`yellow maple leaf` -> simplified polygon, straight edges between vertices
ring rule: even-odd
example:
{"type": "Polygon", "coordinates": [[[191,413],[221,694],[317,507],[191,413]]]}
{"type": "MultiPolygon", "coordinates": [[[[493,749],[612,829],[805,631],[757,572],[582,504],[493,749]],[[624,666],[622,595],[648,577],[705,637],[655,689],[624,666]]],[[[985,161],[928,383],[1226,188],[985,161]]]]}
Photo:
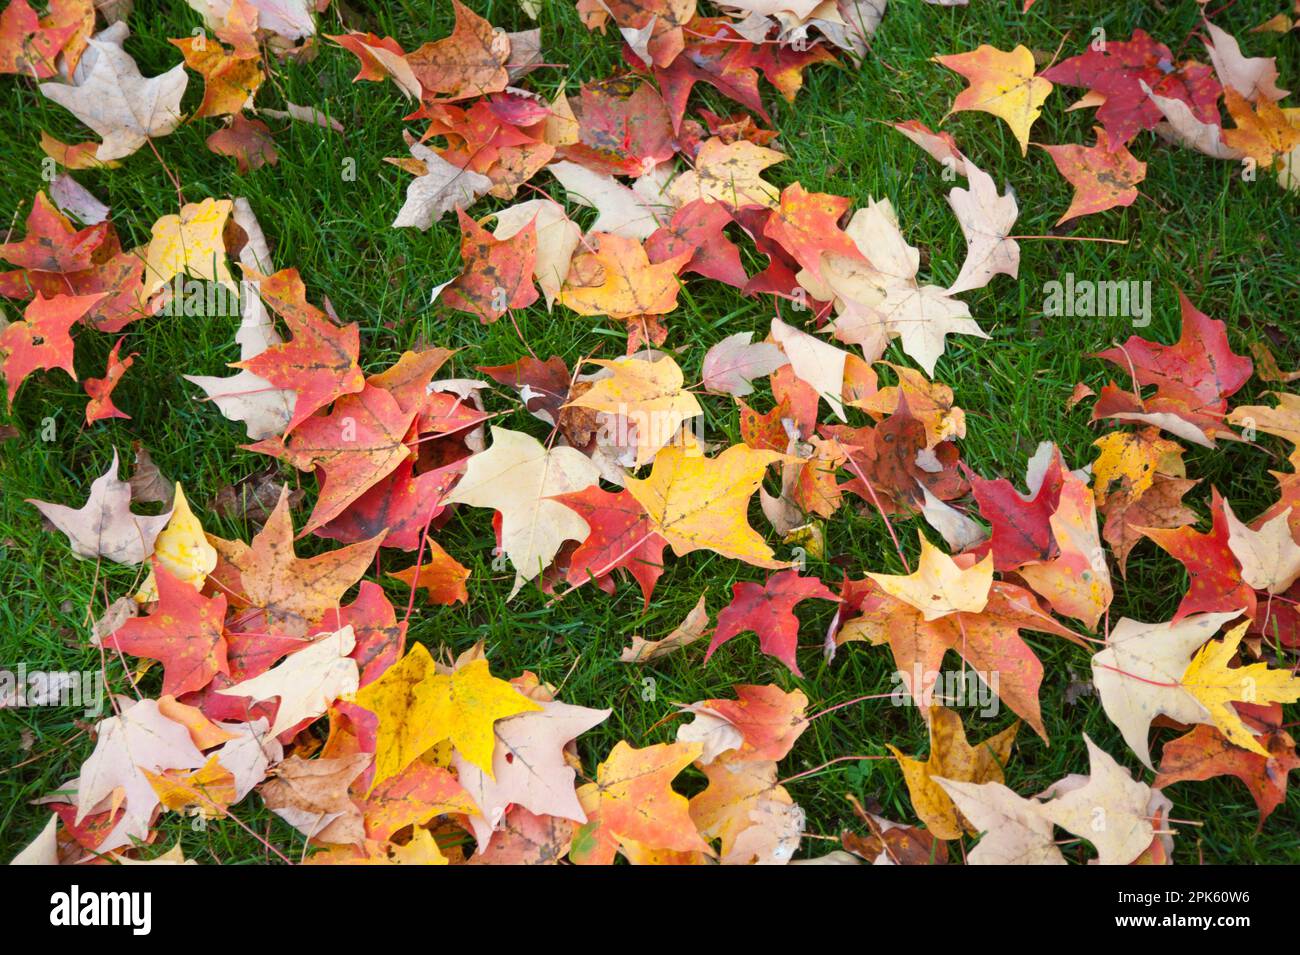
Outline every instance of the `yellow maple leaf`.
{"type": "Polygon", "coordinates": [[[692,249],[652,265],[643,246],[636,240],[608,233],[592,233],[587,238],[587,245],[594,247],[594,251],[580,252],[571,261],[568,274],[556,300],[579,314],[592,316],[603,315],[618,319],[629,319],[644,315],[661,315],[675,310],[680,283],[676,275],[694,253],[692,249]]]}
{"type": "Polygon", "coordinates": [[[1181,458],[1184,449],[1177,442],[1163,438],[1157,428],[1147,428],[1135,433],[1116,431],[1105,435],[1092,444],[1101,451],[1093,466],[1093,486],[1097,504],[1104,505],[1112,486],[1118,484],[1120,489],[1127,491],[1135,501],[1152,485],[1157,472],[1173,477],[1185,477],[1185,470],[1181,458]]]}
{"type": "Polygon", "coordinates": [[[635,428],[634,436],[637,449],[636,466],[650,462],[661,448],[676,438],[684,420],[704,413],[695,396],[683,388],[684,376],[678,364],[666,355],[652,362],[628,357],[611,360],[591,360],[595,364],[611,370],[611,376],[595,382],[590,389],[568,404],[616,415],[626,420],[629,429],[635,428]]]}
{"type": "Polygon", "coordinates": [[[491,676],[487,660],[477,658],[449,674],[440,674],[424,645],[416,643],[407,655],[355,695],[356,704],[378,716],[374,775],[371,788],[398,773],[440,741],[447,739],[464,758],[492,778],[492,757],[495,744],[493,725],[496,720],[542,708],[507,682],[491,676]]]}
{"type": "Polygon", "coordinates": [[[1009,125],[1021,146],[1023,156],[1027,153],[1030,129],[1041,112],[1041,107],[1053,88],[1053,83],[1036,75],[1033,55],[1023,44],[1006,53],[988,45],[982,45],[973,51],[945,56],[935,56],[934,60],[962,75],[970,82],[970,86],[958,95],[948,113],[970,110],[984,111],[1000,118],[1009,125]]]}
{"type": "Polygon", "coordinates": [[[199,203],[185,204],[180,213],[160,217],[152,226],[152,237],[147,250],[143,289],[139,294],[142,302],[152,297],[178,274],[189,275],[195,278],[224,283],[235,289],[235,283],[228,267],[223,237],[225,225],[233,204],[229,199],[217,200],[208,198],[199,203]]]}
{"type": "Polygon", "coordinates": [[[422,828],[416,828],[411,839],[404,845],[390,847],[390,859],[394,864],[416,865],[448,865],[449,861],[441,852],[432,833],[422,828]]]}
{"type": "Polygon", "coordinates": [[[1237,128],[1223,129],[1222,138],[1224,143],[1242,152],[1265,168],[1271,167],[1277,157],[1287,154],[1300,143],[1300,129],[1291,125],[1286,114],[1273,102],[1262,96],[1254,107],[1230,86],[1224,89],[1226,106],[1237,128]]]}
{"type": "Polygon", "coordinates": [[[993,578],[993,559],[991,553],[973,566],[964,569],[930,542],[920,533],[921,553],[916,571],[908,575],[866,574],[887,593],[920,611],[926,621],[933,621],[954,612],[978,613],[984,610],[993,578]]]}
{"type": "MultiPolygon", "coordinates": [[[[208,541],[202,525],[189,506],[181,485],[177,481],[172,515],[167,525],[156,539],[153,556],[157,563],[182,580],[201,590],[209,573],[217,566],[217,551],[208,541]]],[[[158,599],[154,569],[151,568],[145,582],[134,596],[135,601],[144,605],[158,599]]]]}
{"type": "Polygon", "coordinates": [[[222,815],[224,809],[234,801],[236,796],[236,786],[233,774],[218,762],[218,756],[214,753],[201,768],[192,771],[172,770],[156,773],[141,769],[163,806],[170,810],[179,812],[191,807],[200,815],[206,818],[213,818],[222,815]]]}
{"type": "Polygon", "coordinates": [[[751,496],[760,487],[767,466],[786,457],[778,452],[757,450],[742,444],[731,446],[715,458],[704,457],[695,447],[666,446],[656,457],[649,478],[627,480],[626,487],[646,511],[653,529],[670,543],[676,556],[682,556],[701,548],[759,566],[775,568],[785,565],[773,559],[773,551],[748,523],[747,510],[751,496]]]}
{"type": "Polygon", "coordinates": [[[1006,729],[974,746],[969,745],[960,717],[956,712],[936,705],[930,712],[930,752],[925,762],[905,755],[894,746],[888,745],[903,772],[913,806],[918,816],[938,839],[956,839],[961,837],[963,826],[974,834],[976,830],[960,818],[955,805],[945,790],[934,781],[933,777],[979,784],[1004,781],[1003,767],[1010,757],[1011,749],[1020,724],[1018,720],[1006,729]]]}
{"type": "Polygon", "coordinates": [[[1255,739],[1231,705],[1233,701],[1257,704],[1279,703],[1293,703],[1300,699],[1300,678],[1284,670],[1270,669],[1266,663],[1256,663],[1234,668],[1228,666],[1235,656],[1249,623],[1243,623],[1227,633],[1222,641],[1211,640],[1196,655],[1185,671],[1181,681],[1184,688],[1206,708],[1218,729],[1235,745],[1262,756],[1270,756],[1269,751],[1255,739]]]}

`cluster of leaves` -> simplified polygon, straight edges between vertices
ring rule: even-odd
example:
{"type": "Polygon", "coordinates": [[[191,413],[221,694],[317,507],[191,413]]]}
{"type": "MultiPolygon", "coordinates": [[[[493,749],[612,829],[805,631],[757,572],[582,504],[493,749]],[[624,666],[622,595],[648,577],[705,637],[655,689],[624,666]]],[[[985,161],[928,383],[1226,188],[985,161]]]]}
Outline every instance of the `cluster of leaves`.
{"type": "MultiPolygon", "coordinates": [[[[549,100],[516,84],[542,62],[540,30],[505,34],[456,0],[453,32],[408,53],[392,38],[354,32],[328,38],[360,60],[359,81],[391,82],[417,105],[400,167],[413,175],[393,226],[427,229],[454,210],[461,232],[462,270],[434,292],[438,302],[490,324],[538,301],[625,327],[626,355],[567,362],[533,355],[478,370],[551,430],[545,439],[488,423],[489,381],[436,378],[451,351],[420,346],[370,375],[361,370],[361,329],[313,303],[296,268],[275,268],[261,227],[245,199],[208,198],[157,220],[145,248],[125,251],[112,226],[72,185],[36,195],[23,239],[0,246],[0,294],[30,304],[0,337],[10,400],[33,371],[72,368],[75,327],[111,333],[183,302],[187,280],[221,288],[240,302],[237,374],[189,377],[226,419],[243,423],[253,451],[317,476],[318,494],[301,530],[343,546],[300,559],[286,488],[250,542],[207,534],[177,484],[160,516],[132,512],[148,481],[121,481],[116,456],[80,508],[33,500],[79,558],[142,566],[146,579],[95,625],[99,648],[161,665],[160,697],[118,696],[78,777],[49,798],[51,821],[24,861],[128,858],[153,839],[162,811],[223,817],[252,791],[319,849],[309,862],[468,863],[788,863],[799,849],[805,821],[777,769],[811,721],[806,696],[771,685],[736,685],[733,697],[684,705],[676,742],[637,748],[620,741],[588,776],[572,743],[611,712],[567,703],[533,673],[494,676],[481,646],[441,661],[405,634],[417,596],[439,606],[468,602],[468,570],[435,539],[456,507],[492,510],[499,568],[555,599],[590,583],[612,593],[626,571],[650,604],[665,563],[703,549],[771,572],[764,583],[739,582],[712,627],[704,599],[672,635],[628,647],[622,661],[641,665],[710,636],[705,663],[745,633],[797,676],[800,604],[815,599],[836,605],[824,656],[857,642],[886,647],[932,734],[926,760],[892,750],[924,829],[855,806],[867,835],[847,833],[827,861],[946,862],[948,841],[981,836],[967,862],[1063,863],[1056,826],[1093,845],[1100,863],[1168,862],[1173,841],[1163,785],[1228,773],[1245,780],[1265,818],[1282,799],[1297,756],[1280,707],[1300,699],[1300,680],[1277,664],[1300,647],[1300,396],[1281,394],[1277,407],[1228,407],[1250,376],[1290,381],[1263,352],[1257,362],[1231,351],[1225,326],[1182,298],[1183,335],[1173,346],[1137,338],[1098,354],[1132,379],[1098,394],[1092,419],[1118,422],[1088,470],[1073,470],[1046,441],[1027,463],[1026,488],[976,475],[961,457],[967,419],[935,372],[950,334],[987,337],[958,295],[1018,276],[1017,201],[955,144],[913,119],[892,125],[967,182],[947,195],[968,252],[952,285],[927,284],[892,205],[770,184],[765,172],[785,160],[760,97],[760,76],[792,100],[808,67],[862,54],[885,13],[884,0],[724,2],[725,16],[703,17],[692,0],[578,3],[589,29],[618,28],[627,71],[549,100]],[[1166,746],[1153,789],[1087,740],[1091,769],[1025,798],[1003,785],[1018,724],[974,746],[933,685],[948,652],[994,680],[997,697],[1044,740],[1041,661],[1022,635],[1027,629],[1089,649],[1100,704],[1146,767],[1155,720],[1188,730],[1166,746]],[[1276,504],[1247,524],[1212,490],[1212,530],[1197,532],[1181,445],[1241,440],[1232,424],[1296,443],[1276,504]],[[781,543],[821,555],[824,523],[848,506],[876,514],[897,545],[896,522],[919,517],[947,545],[945,553],[921,529],[915,570],[899,545],[901,572],[822,581],[777,553],[749,519],[754,496],[781,543]],[[718,281],[775,303],[766,341],[730,334],[706,352],[700,384],[688,387],[669,340],[683,282],[718,281]],[[1130,550],[1146,537],[1186,565],[1192,585],[1170,622],[1109,621],[1114,588],[1104,541],[1123,575],[1130,550]],[[413,554],[413,565],[389,574],[411,590],[404,618],[366,573],[383,549],[413,554]],[[699,429],[704,398],[735,408],[742,441],[722,448],[699,429]],[[724,117],[690,105],[700,82],[747,110],[724,117]],[[709,784],[688,800],[672,783],[693,764],[709,784]],[[478,220],[466,211],[487,195],[512,203],[478,220]],[[531,182],[545,171],[563,188],[568,207],[531,182]],[[923,370],[880,361],[892,341],[923,370]],[[760,379],[773,398],[766,412],[749,406],[760,379]],[[589,229],[570,215],[572,205],[596,209],[589,229]]],[[[1180,63],[1142,31],[1036,73],[1033,53],[985,48],[937,59],[972,82],[952,108],[986,110],[1009,122],[1022,146],[1054,83],[1083,86],[1100,122],[1096,146],[1043,146],[1079,191],[1062,221],[1134,202],[1144,169],[1126,148],[1142,130],[1158,129],[1218,158],[1250,158],[1289,184],[1299,138],[1269,60],[1243,58],[1233,37],[1207,23],[1210,64],[1180,63]],[[1219,130],[1220,94],[1238,128],[1219,130]]],[[[244,115],[276,56],[312,56],[316,25],[305,2],[204,4],[217,43],[177,40],[185,65],[145,80],[123,48],[124,22],[93,35],[94,7],[69,0],[42,20],[18,0],[0,22],[0,67],[30,75],[104,141],[45,148],[67,168],[115,162],[179,126],[186,65],[205,77],[200,117],[230,116],[208,145],[250,167],[275,160],[267,126],[244,115]]],[[[132,364],[116,343],[104,378],[87,381],[87,423],[118,414],[112,388],[132,364]]]]}

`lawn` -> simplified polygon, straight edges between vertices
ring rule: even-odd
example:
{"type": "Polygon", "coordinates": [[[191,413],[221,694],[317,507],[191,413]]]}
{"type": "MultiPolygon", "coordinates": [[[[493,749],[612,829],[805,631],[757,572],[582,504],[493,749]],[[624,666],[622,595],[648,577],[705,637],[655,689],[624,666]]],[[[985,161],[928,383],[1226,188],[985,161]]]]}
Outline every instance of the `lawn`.
{"type": "MultiPolygon", "coordinates": [[[[1099,391],[1114,369],[1091,355],[1135,333],[1128,319],[1045,317],[1044,284],[1067,276],[1152,283],[1152,321],[1137,334],[1171,343],[1179,333],[1178,288],[1208,315],[1226,321],[1235,352],[1268,341],[1283,368],[1299,367],[1300,201],[1266,176],[1243,182],[1238,166],[1171,147],[1145,133],[1131,147],[1149,169],[1135,205],[1077,220],[1069,235],[1126,239],[1127,245],[1026,239],[1017,281],[999,275],[987,288],[962,296],[991,338],[952,336],[936,370],[969,418],[961,456],[975,473],[1023,482],[1026,459],[1044,439],[1058,443],[1070,468],[1095,458],[1087,402],[1069,411],[1066,402],[1078,381],[1099,391]]],[[[258,105],[311,104],[343,123],[343,135],[302,123],[272,122],[280,163],[244,175],[203,145],[215,121],[188,123],[156,145],[189,201],[243,195],[264,225],[278,267],[297,266],[315,303],[327,297],[342,320],[360,324],[363,369],[380,370],[417,343],[459,349],[443,375],[475,379],[477,366],[509,363],[531,351],[542,358],[622,354],[624,327],[538,303],[490,326],[431,301],[430,291],[459,270],[459,232],[450,216],[425,231],[391,228],[409,176],[383,158],[403,155],[404,101],[392,83],[353,83],[356,58],[326,43],[312,62],[284,64],[258,105]]],[[[0,449],[0,666],[53,670],[98,670],[101,654],[88,644],[89,620],[136,582],[136,568],[77,560],[25,498],[79,504],[116,449],[127,465],[136,441],[183,487],[209,533],[247,541],[257,528],[212,510],[217,492],[269,464],[181,375],[221,375],[238,358],[233,319],[159,318],[130,325],[123,350],[140,353],[114,398],[133,417],[84,426],[82,388],[58,373],[33,376],[0,421],[9,426],[0,449]]],[[[483,640],[495,674],[533,671],[571,703],[613,709],[611,719],[579,741],[584,765],[591,770],[619,739],[638,747],[674,739],[673,703],[729,696],[736,683],[773,683],[808,694],[811,712],[893,689],[888,650],[852,643],[827,665],[817,650],[834,609],[819,600],[800,608],[803,680],[760,651],[752,634],[729,642],[705,665],[702,642],[644,669],[617,662],[633,635],[662,638],[705,593],[711,615],[726,605],[735,581],[764,579],[764,571],[706,552],[670,559],[649,608],[629,581],[612,596],[587,586],[557,602],[530,586],[507,603],[511,573],[493,568],[491,512],[462,507],[438,538],[472,572],[466,606],[414,608],[409,639],[456,654],[483,640]]],[[[1190,0],[1042,0],[1026,15],[1017,0],[977,0],[955,9],[902,0],[892,3],[862,65],[816,66],[793,106],[765,86],[764,95],[788,161],[768,172],[773,182],[848,196],[856,207],[885,196],[895,204],[905,237],[922,250],[922,275],[943,286],[955,279],[965,251],[940,166],[883,123],[917,118],[936,130],[964,81],[929,58],[990,45],[1066,55],[1081,51],[1096,26],[1121,39],[1140,26],[1175,50],[1197,25],[1201,6],[1190,0]]],[[[842,757],[927,752],[927,732],[919,711],[878,699],[855,703],[814,721],[780,769],[790,790],[809,820],[801,855],[822,855],[855,820],[845,794],[876,801],[891,820],[916,821],[902,775],[890,759],[824,763],[842,757]]],[[[1076,692],[1089,673],[1088,651],[1054,638],[1025,634],[1046,669],[1041,695],[1050,746],[1023,728],[1007,770],[1007,785],[1025,795],[1087,768],[1084,732],[1131,769],[1141,770],[1094,696],[1076,692]]],[[[0,858],[34,837],[47,813],[30,802],[75,777],[93,742],[80,713],[64,708],[0,709],[0,858]]],[[[1258,813],[1244,785],[1227,778],[1173,786],[1177,862],[1300,862],[1300,793],[1295,789],[1257,835],[1258,813]]],[[[1044,151],[1032,147],[1024,158],[1008,127],[987,114],[966,111],[942,122],[972,159],[1018,195],[1020,235],[1048,235],[1073,194],[1044,151]]],[[[85,128],[21,77],[0,77],[2,212],[16,235],[42,179],[41,131],[71,143],[90,138],[85,128]]],[[[666,325],[688,382],[697,381],[707,347],[734,331],[767,332],[773,302],[698,278],[688,281],[666,325]]],[[[293,859],[303,854],[303,838],[253,796],[233,810],[247,830],[226,819],[197,828],[173,813],[163,816],[160,848],[176,843],[201,864],[269,861],[258,832],[293,859]]],[[[1203,483],[1189,498],[1204,516],[1212,484],[1246,517],[1272,503],[1284,446],[1265,436],[1259,446],[1188,447],[1187,471],[1203,483]]],[[[569,0],[545,0],[540,17],[546,64],[527,84],[548,97],[619,68],[618,43],[583,29],[569,0]]],[[[177,195],[154,154],[143,148],[116,169],[76,174],[107,205],[125,246],[145,242],[156,218],[176,211],[177,195]]],[[[807,569],[831,584],[872,571],[905,572],[880,516],[853,502],[827,523],[825,557],[807,569]]],[[[1147,542],[1134,550],[1109,617],[1168,621],[1187,585],[1182,566],[1147,542]]],[[[187,6],[137,0],[127,48],[150,76],[180,61],[167,38],[189,36],[202,22],[187,6]]],[[[1278,0],[1230,0],[1215,22],[1241,38],[1248,54],[1277,57],[1283,86],[1300,84],[1297,36],[1245,32],[1288,6],[1278,0]]],[[[354,3],[373,31],[411,48],[450,31],[450,3],[354,3]]],[[[1091,110],[1065,111],[1080,91],[1057,87],[1032,133],[1035,143],[1091,142],[1091,110]]],[[[495,423],[545,439],[548,430],[500,388],[486,398],[495,423]]],[[[731,398],[702,395],[710,439],[739,442],[738,416],[731,398]]],[[[80,378],[101,376],[114,335],[82,332],[75,357],[80,378]]],[[[514,0],[472,0],[474,10],[508,31],[532,26],[514,0]]],[[[1005,708],[989,719],[962,711],[972,739],[989,736],[1015,719],[1005,708]]],[[[285,466],[282,479],[308,492],[295,521],[308,513],[316,481],[285,466]]],[[[910,562],[916,555],[918,518],[895,523],[910,562]]],[[[1269,388],[1254,378],[1233,401],[1257,404],[1269,388]]],[[[401,612],[409,591],[374,574],[401,612]]],[[[128,688],[121,664],[108,662],[110,685],[128,688]]],[[[329,551],[332,543],[305,537],[300,553],[329,551]]],[[[202,84],[192,75],[184,106],[197,107],[202,84]]],[[[709,90],[695,94],[717,112],[732,110],[709,90]]],[[[343,32],[332,10],[320,32],[343,32]]],[[[473,208],[478,217],[501,205],[487,198],[473,208]]],[[[160,677],[150,671],[141,688],[156,694],[160,677]]],[[[1181,52],[1205,59],[1194,37],[1181,52]]],[[[693,770],[682,777],[687,788],[704,785],[693,770]]],[[[911,364],[895,344],[886,359],[911,364]]],[[[767,528],[755,502],[751,523],[767,528]]]]}

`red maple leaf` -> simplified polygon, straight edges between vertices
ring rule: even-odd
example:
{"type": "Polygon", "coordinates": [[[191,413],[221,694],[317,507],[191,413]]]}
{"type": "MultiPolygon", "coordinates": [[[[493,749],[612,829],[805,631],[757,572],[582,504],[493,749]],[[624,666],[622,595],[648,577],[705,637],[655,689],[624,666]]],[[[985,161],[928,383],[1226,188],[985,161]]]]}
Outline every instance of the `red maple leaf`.
{"type": "Polygon", "coordinates": [[[48,298],[65,294],[84,295],[106,292],[104,299],[82,318],[83,322],[107,332],[115,332],[145,314],[138,301],[145,263],[144,256],[122,250],[120,242],[108,222],[76,231],[70,221],[57,210],[43,193],[38,193],[27,221],[27,234],[22,241],[0,245],[0,256],[24,267],[0,275],[0,296],[24,301],[37,292],[48,298]]]}
{"type": "Polygon", "coordinates": [[[797,182],[782,190],[779,206],[764,225],[764,234],[779,243],[800,266],[819,277],[821,254],[832,253],[866,262],[853,239],[839,227],[838,222],[851,206],[853,201],[845,197],[807,191],[797,182]]]}
{"type": "Polygon", "coordinates": [[[82,29],[79,21],[62,22],[53,8],[45,18],[41,19],[26,0],[13,0],[0,16],[0,73],[19,74],[45,80],[57,74],[56,62],[61,49],[82,29]]]}
{"type": "Polygon", "coordinates": [[[340,396],[328,414],[316,414],[308,418],[286,439],[269,439],[247,447],[288,461],[301,470],[317,469],[321,492],[303,533],[308,533],[336,518],[411,455],[406,439],[416,415],[414,410],[403,410],[389,392],[366,382],[358,393],[340,396]]]}
{"type": "Polygon", "coordinates": [[[38,293],[24,311],[24,319],[10,324],[0,335],[0,351],[6,352],[1,369],[6,381],[8,399],[11,405],[22,382],[33,371],[60,368],[77,381],[73,360],[74,343],[69,331],[104,294],[100,293],[81,296],[58,295],[48,299],[38,293]]]}
{"type": "Polygon", "coordinates": [[[569,101],[577,129],[578,142],[564,147],[559,151],[562,156],[594,170],[613,175],[640,176],[649,168],[672,157],[676,151],[669,111],[658,91],[649,83],[630,76],[617,76],[585,84],[577,97],[569,101]]]}
{"type": "Polygon", "coordinates": [[[820,397],[814,387],[793,373],[793,365],[785,365],[773,372],[769,378],[774,400],[782,407],[789,407],[788,415],[797,428],[800,438],[806,440],[816,429],[820,397]]]}
{"type": "MultiPolygon", "coordinates": [[[[71,285],[73,292],[80,295],[103,293],[103,298],[81,319],[84,323],[106,333],[115,333],[146,314],[139,301],[139,294],[143,287],[145,259],[133,252],[123,252],[116,248],[117,238],[113,238],[114,252],[106,254],[110,243],[104,243],[97,256],[97,264],[87,270],[58,277],[58,286],[71,285]]],[[[29,273],[29,278],[42,275],[52,280],[56,277],[45,273],[29,273]]],[[[48,281],[46,286],[53,286],[55,281],[48,281]]]]}
{"type": "Polygon", "coordinates": [[[88,379],[82,384],[86,394],[90,397],[85,410],[87,424],[107,418],[115,417],[129,419],[130,415],[123,412],[115,406],[112,400],[112,393],[124,374],[134,362],[135,352],[123,359],[119,358],[120,349],[124,339],[119,339],[109,353],[105,377],[88,379]]]}
{"type": "Polygon", "coordinates": [[[1175,623],[1190,614],[1208,612],[1244,611],[1247,616],[1255,618],[1257,604],[1255,591],[1242,579],[1240,566],[1229,547],[1229,528],[1221,497],[1217,489],[1212,489],[1212,527],[1208,533],[1199,533],[1190,525],[1174,529],[1140,528],[1142,533],[1183,564],[1190,578],[1188,591],[1183,597],[1172,619],[1175,623]]]}
{"type": "Polygon", "coordinates": [[[0,257],[24,269],[46,272],[67,273],[85,270],[92,266],[94,254],[104,242],[110,228],[108,221],[79,230],[74,229],[70,221],[59,212],[43,191],[38,193],[26,221],[26,233],[22,241],[0,244],[0,257]]]}
{"type": "Polygon", "coordinates": [[[263,277],[253,270],[247,270],[263,301],[284,318],[294,337],[288,342],[271,347],[255,357],[234,364],[264,378],[279,388],[293,390],[296,395],[294,413],[283,433],[289,433],[318,410],[343,395],[361,391],[366,381],[357,362],[359,351],[359,330],[356,324],[339,327],[330,322],[325,314],[306,301],[305,287],[296,268],[291,268],[263,277]]]}
{"type": "Polygon", "coordinates": [[[1191,61],[1176,63],[1170,50],[1138,28],[1128,41],[1107,41],[1101,49],[1093,49],[1064,61],[1044,71],[1041,75],[1054,83],[1085,88],[1106,97],[1095,115],[1110,136],[1109,149],[1117,150],[1133,139],[1140,131],[1155,128],[1164,115],[1143,89],[1143,84],[1158,96],[1177,99],[1187,104],[1195,116],[1203,122],[1218,126],[1220,121],[1217,103],[1221,88],[1211,67],[1191,61]]]}
{"type": "Polygon", "coordinates": [[[785,428],[784,421],[793,420],[789,396],[783,396],[782,400],[766,413],[759,413],[747,405],[741,400],[737,399],[740,409],[740,434],[745,445],[760,450],[770,450],[785,454],[789,446],[790,437],[785,428]]]}
{"type": "Polygon", "coordinates": [[[656,584],[663,571],[663,550],[667,543],[651,526],[645,510],[632,494],[625,490],[612,494],[594,485],[579,491],[559,495],[555,498],[581,515],[591,528],[590,534],[571,555],[567,579],[575,587],[590,580],[606,578],[618,568],[626,569],[639,584],[647,607],[656,584]]]}
{"type": "Polygon", "coordinates": [[[1179,291],[1183,330],[1178,342],[1169,346],[1132,335],[1122,347],[1107,349],[1095,355],[1113,363],[1133,375],[1140,386],[1156,386],[1156,398],[1186,404],[1191,412],[1219,414],[1226,410],[1226,398],[1241,388],[1252,375],[1253,365],[1251,358],[1233,353],[1229,344],[1224,323],[1205,316],[1179,291]]]}
{"type": "Polygon", "coordinates": [[[749,235],[757,252],[767,257],[769,266],[750,278],[741,292],[747,296],[771,294],[793,299],[800,295],[807,305],[811,305],[797,279],[796,275],[800,265],[784,248],[781,244],[766,235],[765,227],[775,214],[771,209],[755,206],[730,209],[734,221],[749,235]]]}
{"type": "Polygon", "coordinates": [[[692,250],[694,254],[682,271],[695,273],[743,289],[749,280],[741,261],[739,248],[724,235],[723,229],[732,222],[732,216],[722,204],[697,198],[676,210],[668,224],[662,226],[646,239],[645,248],[651,263],[656,264],[692,250]]]}
{"type": "MultiPolygon", "coordinates": [[[[722,18],[696,18],[688,24],[689,31],[683,50],[666,68],[657,66],[653,70],[672,120],[673,132],[680,130],[691,90],[697,82],[707,83],[730,99],[741,104],[770,123],[771,119],[763,107],[758,87],[758,74],[746,60],[747,43],[738,42],[741,38],[728,19],[722,18]]],[[[624,57],[635,66],[642,67],[641,60],[625,45],[624,57]]]]}
{"type": "Polygon", "coordinates": [[[529,392],[525,398],[525,406],[530,413],[554,424],[559,420],[561,409],[568,400],[572,376],[562,357],[554,356],[545,361],[529,356],[524,356],[512,364],[494,366],[480,366],[476,369],[499,383],[521,392],[526,386],[529,392]]]}
{"type": "Polygon", "coordinates": [[[422,138],[443,137],[447,147],[434,150],[454,166],[484,174],[494,182],[492,194],[504,198],[512,197],[519,186],[554,158],[555,148],[540,139],[548,113],[537,101],[506,93],[497,93],[487,100],[480,100],[467,109],[447,104],[426,103],[406,119],[428,118],[431,123],[422,138]]]}
{"type": "Polygon", "coordinates": [[[1009,571],[1028,563],[1051,559],[1056,548],[1055,538],[1049,521],[1058,504],[1063,481],[1060,454],[1056,449],[1036,495],[1027,499],[1006,479],[988,480],[967,472],[981,516],[991,524],[991,538],[971,551],[979,556],[991,551],[997,571],[1009,571]]]}
{"type": "Polygon", "coordinates": [[[409,551],[416,549],[425,527],[444,511],[442,500],[464,470],[460,462],[414,475],[414,458],[408,458],[397,465],[393,472],[375,484],[346,506],[340,514],[314,530],[318,536],[344,543],[355,543],[373,538],[387,528],[382,546],[409,551]]]}
{"type": "Polygon", "coordinates": [[[794,102],[797,92],[802,88],[804,70],[819,62],[836,62],[836,58],[824,45],[809,46],[802,50],[796,50],[793,46],[774,43],[762,43],[742,47],[737,63],[758,69],[770,83],[780,91],[787,102],[794,102]]]}
{"type": "Polygon", "coordinates": [[[844,425],[821,425],[818,429],[823,436],[837,440],[849,456],[846,468],[853,478],[841,485],[842,490],[851,491],[873,506],[883,507],[887,512],[901,511],[907,513],[916,509],[922,499],[921,484],[942,501],[953,500],[966,492],[967,485],[959,470],[959,453],[955,444],[949,441],[940,442],[933,450],[937,470],[933,465],[922,468],[917,462],[917,455],[928,446],[925,425],[912,414],[905,398],[900,396],[897,410],[878,425],[855,428],[844,425]]]}
{"type": "Polygon", "coordinates": [[[705,658],[706,662],[720,646],[741,632],[751,630],[758,635],[761,651],[783,662],[796,676],[802,676],[796,661],[798,621],[792,609],[803,600],[815,598],[839,603],[839,598],[816,578],[801,577],[796,570],[775,573],[762,585],[750,581],[733,584],[733,600],[719,615],[716,628],[705,658]]]}
{"type": "Polygon", "coordinates": [[[197,691],[207,686],[218,673],[228,675],[227,645],[223,630],[227,602],[224,594],[206,599],[189,583],[155,562],[154,569],[159,603],[149,616],[130,619],[102,641],[104,646],[137,656],[162,661],[164,673],[162,694],[176,696],[197,691]]]}
{"type": "Polygon", "coordinates": [[[1158,776],[1151,785],[1160,788],[1182,781],[1203,780],[1225,775],[1235,776],[1248,787],[1260,813],[1260,828],[1272,812],[1286,800],[1289,774],[1300,767],[1293,738],[1283,728],[1282,704],[1265,706],[1234,701],[1233,706],[1246,724],[1258,733],[1257,739],[1270,753],[1266,757],[1232,745],[1214,725],[1197,725],[1191,732],[1164,745],[1158,776]]]}

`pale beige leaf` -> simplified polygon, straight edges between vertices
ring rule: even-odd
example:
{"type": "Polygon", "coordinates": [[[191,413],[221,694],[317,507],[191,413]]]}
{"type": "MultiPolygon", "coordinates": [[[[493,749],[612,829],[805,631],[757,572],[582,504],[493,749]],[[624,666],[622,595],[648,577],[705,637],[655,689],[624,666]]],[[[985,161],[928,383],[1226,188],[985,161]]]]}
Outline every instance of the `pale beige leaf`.
{"type": "Polygon", "coordinates": [[[1222,625],[1238,616],[1237,612],[1189,615],[1177,623],[1149,624],[1123,617],[1111,630],[1108,646],[1092,657],[1092,678],[1106,714],[1119,729],[1132,750],[1148,768],[1153,768],[1148,741],[1150,724],[1159,714],[1184,724],[1210,723],[1209,712],[1180,683],[1195,650],[1212,637],[1222,625]]]}
{"type": "Polygon", "coordinates": [[[164,74],[147,78],[141,74],[135,61],[119,44],[91,38],[88,49],[95,52],[93,64],[77,86],[55,81],[42,83],[39,88],[46,97],[66,108],[104,140],[96,151],[96,160],[107,162],[131,155],[148,141],[169,134],[177,128],[183,117],[180,105],[188,80],[184,63],[179,63],[164,74]]]}
{"type": "Polygon", "coordinates": [[[501,547],[516,571],[511,597],[527,582],[535,578],[550,564],[565,540],[585,540],[591,527],[574,511],[552,497],[579,490],[598,482],[600,472],[583,453],[565,446],[548,449],[528,434],[497,427],[491,428],[492,446],[470,458],[466,473],[445,501],[495,509],[501,514],[501,547]]]}

